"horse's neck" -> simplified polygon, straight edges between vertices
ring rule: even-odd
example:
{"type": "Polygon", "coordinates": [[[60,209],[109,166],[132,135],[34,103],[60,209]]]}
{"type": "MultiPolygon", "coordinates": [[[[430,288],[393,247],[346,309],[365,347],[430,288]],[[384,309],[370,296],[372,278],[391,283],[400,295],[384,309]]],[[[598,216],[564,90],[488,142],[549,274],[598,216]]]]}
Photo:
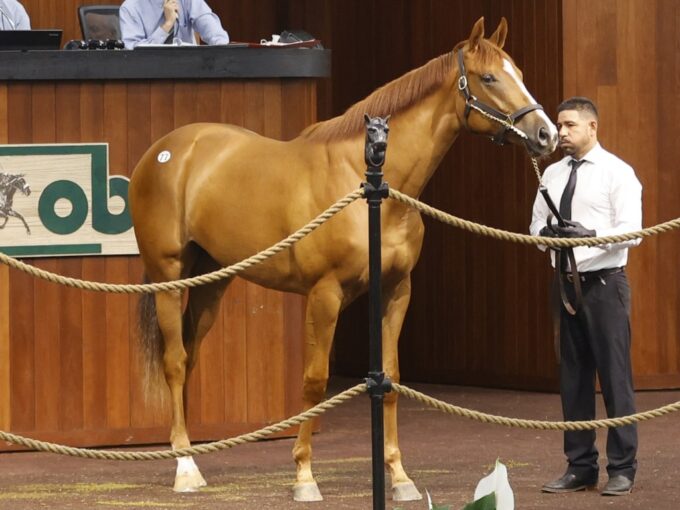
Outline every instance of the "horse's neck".
{"type": "Polygon", "coordinates": [[[390,128],[385,176],[391,187],[416,198],[420,195],[458,134],[460,126],[455,113],[455,100],[446,86],[393,117],[390,128]]]}
{"type": "Polygon", "coordinates": [[[0,194],[0,200],[2,204],[11,207],[13,200],[13,198],[17,190],[15,187],[10,187],[12,188],[7,189],[5,193],[4,194],[0,194]]]}

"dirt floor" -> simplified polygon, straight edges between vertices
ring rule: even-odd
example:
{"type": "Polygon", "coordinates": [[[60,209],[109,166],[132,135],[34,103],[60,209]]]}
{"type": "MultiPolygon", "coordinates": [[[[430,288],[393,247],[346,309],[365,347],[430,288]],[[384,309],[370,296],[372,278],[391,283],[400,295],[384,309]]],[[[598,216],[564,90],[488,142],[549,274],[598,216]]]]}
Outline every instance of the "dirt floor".
{"type": "MultiPolygon", "coordinates": [[[[191,494],[174,494],[171,489],[175,461],[121,462],[76,459],[45,453],[0,453],[0,510],[39,509],[199,509],[203,510],[258,509],[372,509],[369,398],[363,395],[327,413],[314,443],[315,473],[325,501],[316,503],[294,503],[290,495],[295,468],[291,459],[292,439],[270,440],[196,458],[208,485],[203,491],[191,494]]],[[[508,466],[510,482],[515,495],[515,507],[522,510],[545,509],[626,509],[677,510],[680,506],[680,488],[675,485],[680,457],[680,440],[677,433],[680,416],[673,414],[640,424],[639,469],[634,492],[627,497],[603,497],[595,491],[563,495],[541,494],[540,485],[562,474],[565,465],[561,451],[562,433],[514,429],[478,423],[436,411],[412,400],[402,399],[400,406],[400,441],[405,467],[421,491],[429,490],[435,503],[459,510],[470,500],[478,480],[488,473],[497,458],[508,466]]],[[[499,415],[526,418],[560,420],[559,395],[405,383],[409,386],[450,403],[499,415]]],[[[670,392],[640,392],[637,396],[638,410],[647,410],[680,400],[680,391],[670,392]]],[[[426,510],[427,502],[393,503],[388,497],[386,509],[426,510]]],[[[352,386],[359,381],[334,378],[329,390],[330,395],[352,386]]],[[[606,483],[605,459],[601,463],[600,488],[606,483]]],[[[604,451],[605,431],[598,431],[599,451],[604,451]]]]}

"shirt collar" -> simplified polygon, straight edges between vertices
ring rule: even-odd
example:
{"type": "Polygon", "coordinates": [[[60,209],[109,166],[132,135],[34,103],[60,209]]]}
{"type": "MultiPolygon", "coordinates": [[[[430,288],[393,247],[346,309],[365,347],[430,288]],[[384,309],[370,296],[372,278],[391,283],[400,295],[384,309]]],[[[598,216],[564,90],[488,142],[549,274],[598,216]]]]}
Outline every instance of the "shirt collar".
{"type": "MultiPolygon", "coordinates": [[[[597,164],[602,161],[602,157],[606,153],[598,141],[589,152],[584,155],[581,159],[586,162],[594,164],[597,164]]],[[[569,157],[566,159],[568,166],[570,161],[575,158],[569,157]]]]}

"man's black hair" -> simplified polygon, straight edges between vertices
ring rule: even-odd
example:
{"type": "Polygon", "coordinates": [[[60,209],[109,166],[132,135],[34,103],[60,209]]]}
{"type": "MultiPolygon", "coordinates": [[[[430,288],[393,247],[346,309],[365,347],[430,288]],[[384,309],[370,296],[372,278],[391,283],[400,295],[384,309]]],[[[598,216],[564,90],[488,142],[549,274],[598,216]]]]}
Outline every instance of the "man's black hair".
{"type": "Polygon", "coordinates": [[[596,121],[599,118],[597,108],[593,101],[588,98],[584,97],[577,96],[568,99],[562,102],[557,108],[557,112],[558,114],[563,111],[568,110],[584,111],[588,112],[595,117],[596,121]]]}

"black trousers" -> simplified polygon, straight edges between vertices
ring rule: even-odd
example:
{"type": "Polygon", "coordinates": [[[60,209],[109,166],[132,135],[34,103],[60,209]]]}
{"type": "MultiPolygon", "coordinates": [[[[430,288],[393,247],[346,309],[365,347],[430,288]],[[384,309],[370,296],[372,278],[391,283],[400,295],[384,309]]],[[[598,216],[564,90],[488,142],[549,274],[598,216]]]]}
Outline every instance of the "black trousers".
{"type": "MultiPolygon", "coordinates": [[[[581,307],[575,316],[570,316],[562,305],[560,317],[560,355],[561,359],[560,384],[564,419],[568,421],[594,419],[596,414],[595,387],[595,375],[598,375],[608,418],[635,414],[634,394],[630,353],[631,340],[630,329],[630,290],[625,271],[582,281],[583,301],[581,307]]],[[[609,476],[624,475],[633,481],[637,466],[636,457],[638,442],[636,425],[608,429],[607,446],[608,470],[609,476]]],[[[569,464],[568,471],[580,476],[597,478],[598,471],[598,452],[595,445],[596,435],[594,431],[566,431],[564,435],[564,450],[569,464]]],[[[564,281],[567,292],[573,303],[573,284],[564,281]]]]}

